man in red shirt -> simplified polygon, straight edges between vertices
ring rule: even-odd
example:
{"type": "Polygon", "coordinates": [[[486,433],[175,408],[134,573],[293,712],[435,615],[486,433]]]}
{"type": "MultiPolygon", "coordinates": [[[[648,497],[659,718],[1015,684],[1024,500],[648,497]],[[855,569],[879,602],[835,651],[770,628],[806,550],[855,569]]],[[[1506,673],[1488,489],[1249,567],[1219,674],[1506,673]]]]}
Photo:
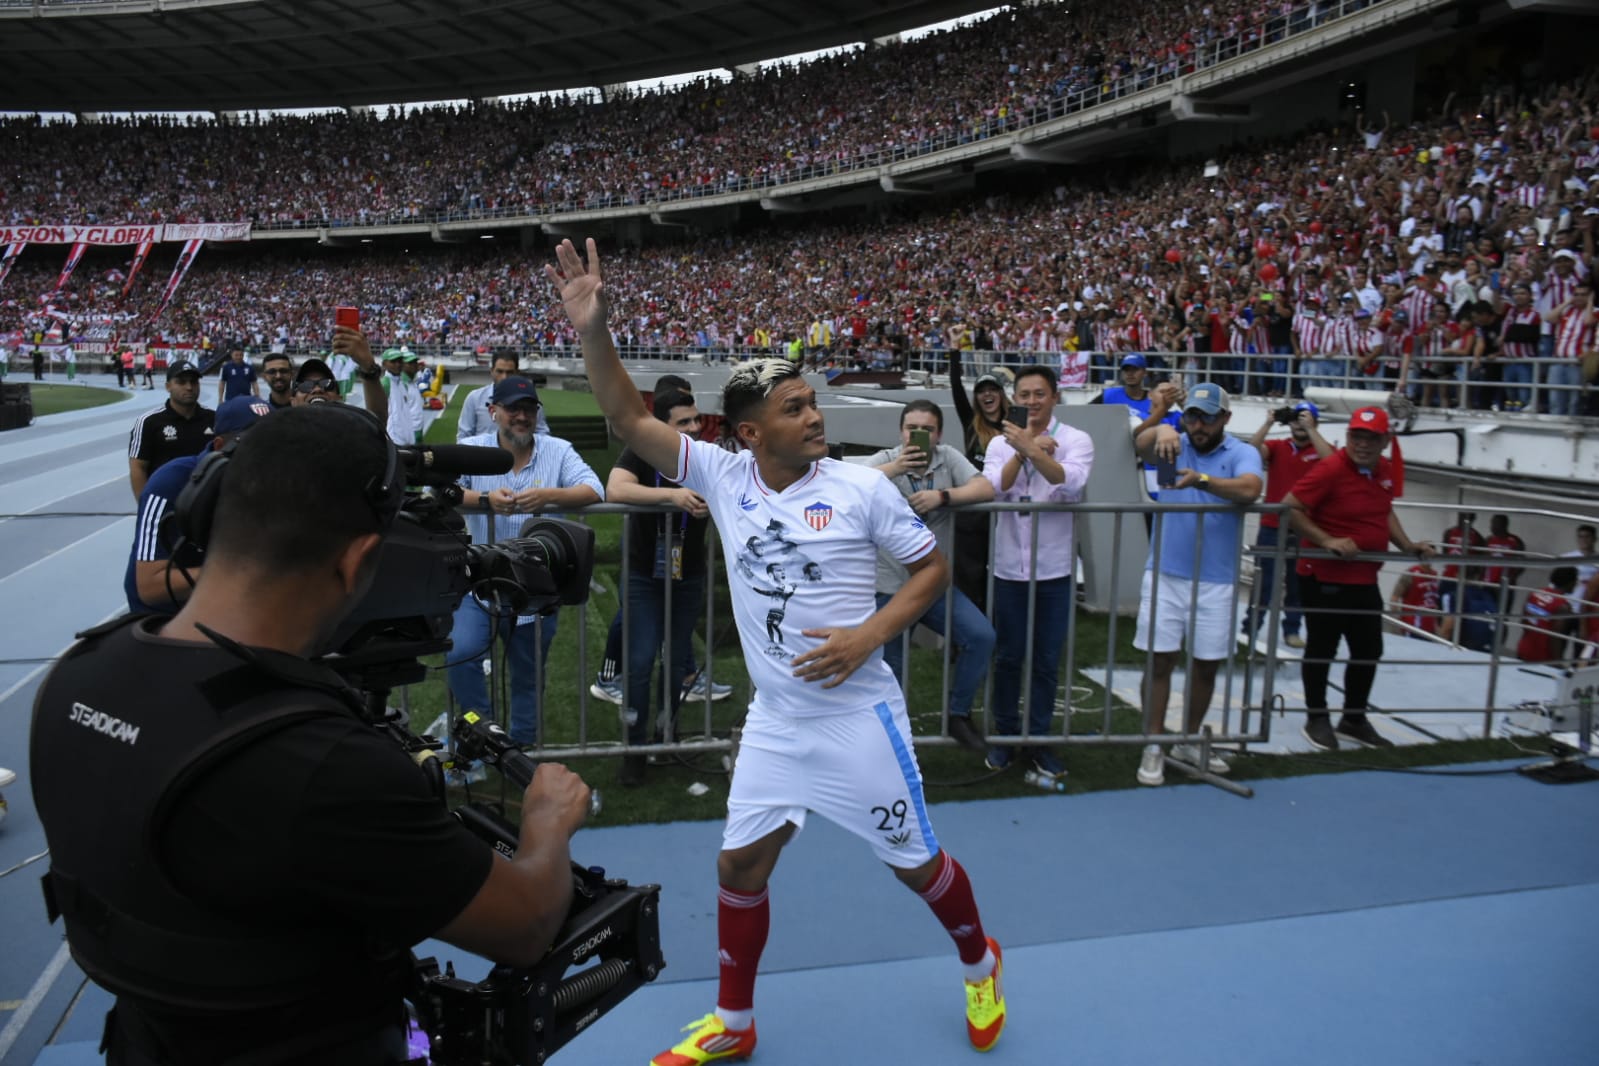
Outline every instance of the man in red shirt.
{"type": "MultiPolygon", "coordinates": [[[[1273,427],[1280,424],[1275,417],[1265,419],[1249,442],[1259,450],[1267,474],[1264,503],[1277,503],[1283,500],[1306,471],[1316,462],[1333,454],[1334,450],[1318,431],[1319,411],[1314,403],[1302,401],[1290,408],[1295,420],[1289,423],[1289,439],[1266,440],[1273,427]]],[[[1256,558],[1257,569],[1250,611],[1242,627],[1246,635],[1253,638],[1267,614],[1275,592],[1275,548],[1279,541],[1279,514],[1262,514],[1255,544],[1262,551],[1256,558]]],[[[1306,643],[1299,633],[1301,623],[1299,582],[1291,563],[1287,573],[1282,608],[1282,629],[1285,644],[1302,649],[1306,643]]],[[[1297,555],[1298,538],[1290,528],[1286,532],[1287,556],[1297,555]]]]}
{"type": "Polygon", "coordinates": [[[1390,594],[1390,602],[1400,623],[1407,628],[1400,630],[1405,635],[1413,635],[1412,629],[1429,634],[1436,633],[1439,621],[1440,587],[1437,571],[1428,563],[1421,563],[1412,566],[1399,578],[1390,594]]]}
{"type": "Polygon", "coordinates": [[[1353,560],[1352,555],[1385,551],[1391,542],[1404,552],[1428,559],[1437,553],[1432,544],[1410,540],[1393,510],[1393,500],[1402,494],[1402,465],[1381,455],[1392,439],[1386,410],[1367,406],[1352,414],[1344,448],[1325,460],[1315,463],[1283,501],[1291,507],[1292,526],[1308,546],[1328,552],[1334,557],[1301,558],[1298,565],[1308,636],[1302,672],[1307,711],[1303,734],[1317,748],[1336,751],[1340,735],[1365,746],[1392,746],[1370,723],[1365,710],[1383,648],[1382,631],[1383,601],[1376,582],[1381,562],[1353,560]],[[1341,639],[1347,642],[1350,656],[1343,676],[1344,713],[1335,731],[1327,707],[1327,679],[1341,639]]]}
{"type": "MultiPolygon", "coordinates": [[[[1445,531],[1441,539],[1443,555],[1458,556],[1477,553],[1486,548],[1486,542],[1477,527],[1477,515],[1473,512],[1458,512],[1456,524],[1445,531]]],[[[1443,568],[1439,590],[1441,594],[1453,594],[1459,578],[1459,565],[1452,563],[1443,568]]]]}
{"type": "Polygon", "coordinates": [[[1523,614],[1523,630],[1517,646],[1517,657],[1526,662],[1557,662],[1567,658],[1567,638],[1575,634],[1578,622],[1570,597],[1576,586],[1577,573],[1575,567],[1563,566],[1552,570],[1550,584],[1529,595],[1523,614]]]}
{"type": "MultiPolygon", "coordinates": [[[[1520,559],[1525,553],[1525,542],[1517,535],[1510,532],[1508,515],[1496,514],[1490,518],[1490,533],[1486,546],[1489,556],[1501,559],[1520,559]]],[[[1484,580],[1489,585],[1498,585],[1502,578],[1513,586],[1519,581],[1523,568],[1518,566],[1495,565],[1485,569],[1484,580]]]]}

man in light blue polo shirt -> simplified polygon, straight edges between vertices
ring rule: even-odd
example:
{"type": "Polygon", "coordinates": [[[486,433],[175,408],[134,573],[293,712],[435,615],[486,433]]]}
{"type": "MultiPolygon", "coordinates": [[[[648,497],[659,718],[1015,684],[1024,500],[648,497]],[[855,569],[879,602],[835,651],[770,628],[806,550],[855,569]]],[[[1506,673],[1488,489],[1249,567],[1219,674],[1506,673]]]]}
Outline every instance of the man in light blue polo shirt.
{"type": "MultiPolygon", "coordinates": [[[[530,513],[585,506],[603,501],[603,484],[568,441],[534,432],[541,407],[534,384],[526,377],[510,376],[495,385],[490,398],[497,432],[464,439],[463,444],[503,448],[513,455],[512,469],[504,474],[461,477],[464,494],[461,507],[473,543],[487,543],[516,536],[530,513]]],[[[466,596],[456,611],[452,633],[453,648],[448,659],[448,685],[460,707],[487,713],[490,704],[481,664],[495,635],[505,641],[511,681],[509,736],[524,747],[538,743],[544,661],[557,629],[557,614],[492,617],[474,596],[466,596]]]]}
{"type": "MultiPolygon", "coordinates": [[[[1143,582],[1134,646],[1141,651],[1152,651],[1152,667],[1144,682],[1145,724],[1148,734],[1163,733],[1172,673],[1186,641],[1192,653],[1192,673],[1188,678],[1184,732],[1198,734],[1209,707],[1218,666],[1227,656],[1233,633],[1233,604],[1238,578],[1243,510],[1158,514],[1143,582]]],[[[1231,399],[1221,386],[1205,381],[1189,392],[1182,414],[1182,432],[1162,423],[1141,430],[1135,443],[1144,460],[1175,459],[1176,481],[1161,491],[1162,504],[1248,504],[1258,499],[1263,487],[1263,467],[1257,449],[1227,434],[1231,399]]],[[[1164,755],[1159,745],[1146,746],[1137,777],[1141,785],[1163,784],[1164,755]]],[[[1177,745],[1172,758],[1196,764],[1200,755],[1196,745],[1177,745]]],[[[1226,761],[1213,753],[1206,768],[1213,773],[1227,772],[1226,761]]]]}

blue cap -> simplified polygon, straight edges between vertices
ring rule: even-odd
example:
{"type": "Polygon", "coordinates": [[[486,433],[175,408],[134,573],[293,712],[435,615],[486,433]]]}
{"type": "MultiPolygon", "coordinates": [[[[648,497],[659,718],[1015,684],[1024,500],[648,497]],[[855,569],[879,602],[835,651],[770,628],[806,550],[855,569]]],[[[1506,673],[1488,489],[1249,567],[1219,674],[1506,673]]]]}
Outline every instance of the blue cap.
{"type": "Polygon", "coordinates": [[[260,418],[271,413],[272,407],[268,402],[254,396],[237,396],[225,402],[217,409],[214,420],[213,429],[215,435],[236,434],[250,427],[260,418]]]}
{"type": "Polygon", "coordinates": [[[1230,399],[1227,392],[1218,385],[1210,382],[1205,382],[1197,385],[1189,391],[1184,410],[1199,410],[1207,415],[1213,415],[1230,410],[1230,399]]]}
{"type": "Polygon", "coordinates": [[[1312,402],[1306,400],[1295,404],[1292,409],[1295,413],[1304,412],[1309,412],[1315,420],[1319,422],[1319,408],[1312,402]]]}
{"type": "Polygon", "coordinates": [[[1137,353],[1130,353],[1121,360],[1120,366],[1124,368],[1130,366],[1147,369],[1148,364],[1144,355],[1137,353]]]}
{"type": "Polygon", "coordinates": [[[539,402],[536,388],[531,380],[524,376],[514,375],[504,379],[495,385],[490,397],[490,403],[500,406],[508,406],[524,400],[530,400],[536,404],[539,402]]]}

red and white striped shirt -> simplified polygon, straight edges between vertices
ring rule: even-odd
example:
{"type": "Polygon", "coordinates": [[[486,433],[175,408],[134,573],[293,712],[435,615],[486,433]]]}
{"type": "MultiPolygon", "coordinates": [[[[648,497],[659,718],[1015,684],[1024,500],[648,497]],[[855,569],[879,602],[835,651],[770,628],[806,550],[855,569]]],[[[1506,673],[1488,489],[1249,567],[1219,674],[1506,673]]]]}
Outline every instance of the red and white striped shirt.
{"type": "Polygon", "coordinates": [[[1432,290],[1415,284],[1401,297],[1400,306],[1408,313],[1410,323],[1425,323],[1430,319],[1433,305],[1437,302],[1437,294],[1432,290]]]}
{"type": "Polygon", "coordinates": [[[1565,359],[1576,359],[1595,348],[1596,322],[1599,318],[1591,307],[1568,307],[1555,324],[1555,357],[1565,359]]]}

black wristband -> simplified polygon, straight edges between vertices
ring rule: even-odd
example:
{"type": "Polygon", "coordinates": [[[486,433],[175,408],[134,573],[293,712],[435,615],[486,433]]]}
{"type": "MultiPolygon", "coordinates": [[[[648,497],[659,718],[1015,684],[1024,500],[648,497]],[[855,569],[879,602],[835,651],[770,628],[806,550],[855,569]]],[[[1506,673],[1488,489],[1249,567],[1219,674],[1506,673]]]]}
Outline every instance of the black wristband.
{"type": "Polygon", "coordinates": [[[357,376],[363,380],[372,381],[376,381],[381,377],[382,371],[380,367],[375,363],[371,366],[366,368],[357,368],[356,372],[357,376]]]}
{"type": "Polygon", "coordinates": [[[950,505],[950,494],[948,490],[939,490],[941,501],[941,505],[946,507],[950,505]]]}

